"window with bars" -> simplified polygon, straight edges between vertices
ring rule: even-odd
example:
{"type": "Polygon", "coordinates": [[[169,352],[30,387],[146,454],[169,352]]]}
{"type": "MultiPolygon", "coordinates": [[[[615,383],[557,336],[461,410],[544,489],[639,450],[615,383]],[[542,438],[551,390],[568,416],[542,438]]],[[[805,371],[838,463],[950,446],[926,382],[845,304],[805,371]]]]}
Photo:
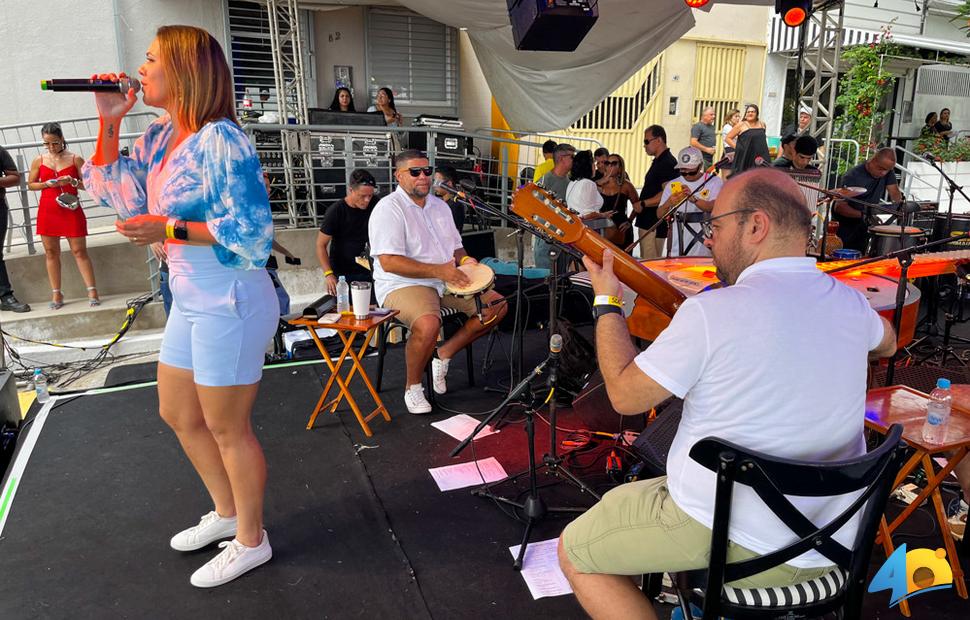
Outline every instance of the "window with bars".
{"type": "MultiPolygon", "coordinates": [[[[246,108],[241,106],[245,100],[250,103],[252,111],[257,114],[277,110],[277,100],[268,13],[265,4],[240,0],[227,0],[227,8],[229,31],[229,47],[228,52],[232,69],[236,104],[240,114],[244,113],[246,108]]],[[[309,42],[312,38],[307,36],[311,22],[308,11],[300,10],[299,16],[305,55],[309,53],[309,42]]],[[[311,65],[308,58],[303,58],[306,75],[302,78],[308,80],[307,91],[311,106],[315,99],[311,65]]],[[[284,82],[295,79],[291,67],[284,67],[284,82]]],[[[285,42],[284,54],[292,55],[292,44],[285,42]]]]}
{"type": "Polygon", "coordinates": [[[639,118],[660,87],[660,63],[655,63],[652,69],[632,94],[615,94],[609,96],[573,124],[572,129],[581,130],[632,130],[639,118]]]}
{"type": "Polygon", "coordinates": [[[368,93],[373,101],[379,88],[389,86],[394,94],[396,105],[446,107],[445,114],[457,115],[458,101],[458,71],[457,30],[422,16],[406,12],[371,9],[367,13],[367,73],[369,77],[368,93]]]}

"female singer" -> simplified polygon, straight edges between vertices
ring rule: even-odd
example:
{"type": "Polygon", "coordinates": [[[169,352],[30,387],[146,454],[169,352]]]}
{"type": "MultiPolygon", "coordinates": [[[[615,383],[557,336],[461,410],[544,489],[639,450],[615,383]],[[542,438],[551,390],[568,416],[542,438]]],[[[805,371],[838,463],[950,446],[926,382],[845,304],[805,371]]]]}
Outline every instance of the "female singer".
{"type": "MultiPolygon", "coordinates": [[[[219,43],[207,31],[187,26],[161,26],[139,71],[145,105],[163,108],[167,113],[151,124],[134,146],[131,157],[119,157],[118,138],[122,119],[136,103],[135,92],[95,94],[101,125],[95,154],[82,170],[88,192],[119,213],[118,231],[137,245],[165,242],[174,302],[166,327],[157,367],[160,416],[172,428],[212,499],[213,507],[197,524],[173,536],[170,546],[179,551],[196,550],[223,538],[236,537],[220,545],[224,549],[191,576],[190,582],[197,587],[216,587],[271,559],[272,553],[262,520],[266,470],[262,450],[251,428],[250,415],[257,393],[266,348],[276,329],[280,308],[265,266],[272,245],[273,225],[260,165],[251,144],[236,122],[230,72],[219,43]]],[[[100,79],[118,79],[114,74],[102,74],[100,79]]]]}
{"type": "Polygon", "coordinates": [[[88,292],[89,305],[93,307],[100,305],[92,262],[86,248],[87,225],[84,211],[75,203],[75,208],[64,206],[57,198],[62,194],[69,194],[76,198],[79,189],[83,189],[80,171],[84,163],[83,158],[69,151],[59,123],[47,123],[41,129],[41,135],[48,154],[38,156],[31,164],[28,180],[28,189],[41,191],[37,214],[37,233],[41,238],[44,246],[47,272],[53,295],[48,307],[55,311],[64,305],[61,287],[61,236],[66,238],[88,292]]]}

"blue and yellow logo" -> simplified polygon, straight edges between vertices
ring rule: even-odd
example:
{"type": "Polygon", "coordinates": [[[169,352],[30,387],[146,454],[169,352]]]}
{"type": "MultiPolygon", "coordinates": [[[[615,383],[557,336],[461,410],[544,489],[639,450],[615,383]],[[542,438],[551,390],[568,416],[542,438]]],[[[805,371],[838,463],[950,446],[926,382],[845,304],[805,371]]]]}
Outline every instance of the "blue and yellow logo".
{"type": "Polygon", "coordinates": [[[941,548],[934,550],[922,548],[907,552],[907,547],[903,543],[884,563],[874,577],[868,588],[869,593],[890,589],[891,593],[890,608],[913,596],[931,591],[952,587],[953,577],[951,566],[946,559],[946,551],[941,548]]]}

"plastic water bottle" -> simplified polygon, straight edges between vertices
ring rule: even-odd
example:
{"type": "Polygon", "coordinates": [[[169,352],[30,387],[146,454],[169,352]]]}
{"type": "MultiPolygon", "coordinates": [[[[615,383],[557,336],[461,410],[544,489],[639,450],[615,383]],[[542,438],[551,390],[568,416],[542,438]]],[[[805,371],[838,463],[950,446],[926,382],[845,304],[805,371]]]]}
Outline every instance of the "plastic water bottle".
{"type": "Polygon", "coordinates": [[[943,444],[946,438],[948,423],[951,411],[951,400],[950,383],[948,379],[940,378],[937,382],[937,387],[931,392],[929,401],[927,405],[927,416],[922,432],[923,441],[932,444],[943,444]]]}
{"type": "Polygon", "coordinates": [[[47,402],[50,397],[48,389],[47,378],[42,372],[40,368],[35,368],[33,378],[36,394],[36,398],[37,402],[42,404],[47,402]]]}
{"type": "Polygon", "coordinates": [[[342,315],[347,315],[351,314],[350,295],[349,285],[346,281],[345,276],[340,275],[336,289],[337,293],[337,311],[342,315]]]}

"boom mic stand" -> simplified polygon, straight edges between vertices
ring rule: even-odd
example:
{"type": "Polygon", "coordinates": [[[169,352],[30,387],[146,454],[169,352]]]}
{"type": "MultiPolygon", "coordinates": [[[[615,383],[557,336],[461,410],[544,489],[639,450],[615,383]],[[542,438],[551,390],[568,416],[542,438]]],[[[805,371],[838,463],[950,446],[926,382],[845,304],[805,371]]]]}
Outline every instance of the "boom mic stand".
{"type": "MultiPolygon", "coordinates": [[[[548,507],[540,495],[537,479],[538,467],[551,467],[545,460],[541,466],[536,461],[534,417],[538,414],[533,404],[534,397],[532,391],[531,381],[542,374],[555,358],[552,352],[549,357],[538,365],[534,370],[509,392],[508,396],[449,454],[454,458],[470,444],[476,435],[507,409],[508,405],[515,400],[522,399],[526,400],[525,411],[529,459],[529,468],[504,480],[483,485],[472,492],[475,496],[484,497],[522,510],[526,518],[526,524],[518,554],[513,563],[514,570],[521,570],[524,557],[534,526],[549,513],[584,513],[586,508],[568,507],[548,507]],[[529,490],[526,499],[522,502],[495,494],[492,490],[495,486],[516,480],[528,474],[529,479],[529,490]]],[[[559,472],[566,476],[584,492],[588,492],[598,500],[599,496],[563,468],[558,468],[559,472]]],[[[555,434],[554,427],[551,431],[554,440],[555,434]]]]}
{"type": "MultiPolygon", "coordinates": [[[[913,262],[913,254],[942,244],[960,240],[970,238],[970,233],[965,233],[958,236],[911,247],[905,247],[878,257],[875,257],[847,265],[828,271],[829,275],[845,270],[858,269],[868,264],[887,259],[895,259],[899,262],[900,273],[897,279],[897,288],[892,326],[898,338],[899,331],[902,319],[902,311],[907,293],[908,281],[908,270],[913,262]]],[[[885,386],[891,385],[894,379],[895,365],[899,353],[898,348],[889,359],[885,382],[885,386]]]]}

